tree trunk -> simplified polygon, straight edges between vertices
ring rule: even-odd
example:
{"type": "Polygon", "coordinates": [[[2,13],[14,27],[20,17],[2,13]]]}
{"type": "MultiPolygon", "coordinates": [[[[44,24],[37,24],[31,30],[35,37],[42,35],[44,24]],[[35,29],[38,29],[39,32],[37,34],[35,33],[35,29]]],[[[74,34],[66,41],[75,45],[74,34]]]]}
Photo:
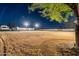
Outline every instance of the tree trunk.
{"type": "Polygon", "coordinates": [[[76,44],[78,48],[79,46],[79,4],[77,4],[77,12],[76,13],[77,17],[77,21],[75,33],[76,33],[76,44]]]}

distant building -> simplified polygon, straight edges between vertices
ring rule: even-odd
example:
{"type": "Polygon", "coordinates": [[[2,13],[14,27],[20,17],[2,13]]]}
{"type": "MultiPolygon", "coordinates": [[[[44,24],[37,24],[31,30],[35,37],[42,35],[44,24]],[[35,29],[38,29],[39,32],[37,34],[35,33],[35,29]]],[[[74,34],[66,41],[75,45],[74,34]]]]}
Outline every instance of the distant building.
{"type": "Polygon", "coordinates": [[[4,30],[7,31],[5,30],[9,31],[11,29],[6,25],[1,25],[0,28],[0,30],[4,30]]]}
{"type": "Polygon", "coordinates": [[[17,27],[17,30],[20,31],[31,31],[36,29],[34,28],[25,28],[17,27]]]}
{"type": "Polygon", "coordinates": [[[32,31],[36,29],[34,28],[28,28],[16,27],[10,27],[7,25],[0,25],[0,30],[5,31],[32,31]]]}

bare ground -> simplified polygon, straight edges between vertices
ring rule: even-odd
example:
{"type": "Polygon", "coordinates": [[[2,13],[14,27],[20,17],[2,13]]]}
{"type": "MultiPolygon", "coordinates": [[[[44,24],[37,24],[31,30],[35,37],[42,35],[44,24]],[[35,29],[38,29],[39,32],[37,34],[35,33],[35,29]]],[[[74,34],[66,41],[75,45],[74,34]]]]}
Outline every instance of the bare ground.
{"type": "Polygon", "coordinates": [[[61,55],[61,53],[57,51],[59,51],[59,48],[72,48],[74,46],[75,40],[75,32],[63,32],[57,31],[59,32],[49,31],[15,31],[13,32],[0,32],[0,55],[15,56],[37,56],[40,55],[38,56],[44,55],[46,56],[47,54],[47,56],[51,55],[49,56],[54,55],[61,55]]]}

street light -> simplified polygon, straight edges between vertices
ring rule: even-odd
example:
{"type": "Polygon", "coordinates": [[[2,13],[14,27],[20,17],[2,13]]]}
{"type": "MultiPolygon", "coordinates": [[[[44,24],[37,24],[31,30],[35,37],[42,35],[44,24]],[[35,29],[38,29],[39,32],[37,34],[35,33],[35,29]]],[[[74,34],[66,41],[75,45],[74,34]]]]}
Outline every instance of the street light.
{"type": "Polygon", "coordinates": [[[35,25],[35,28],[39,28],[40,26],[40,24],[39,23],[35,23],[34,27],[35,25]]]}
{"type": "Polygon", "coordinates": [[[24,22],[24,26],[28,27],[30,24],[29,22],[24,22]]]}

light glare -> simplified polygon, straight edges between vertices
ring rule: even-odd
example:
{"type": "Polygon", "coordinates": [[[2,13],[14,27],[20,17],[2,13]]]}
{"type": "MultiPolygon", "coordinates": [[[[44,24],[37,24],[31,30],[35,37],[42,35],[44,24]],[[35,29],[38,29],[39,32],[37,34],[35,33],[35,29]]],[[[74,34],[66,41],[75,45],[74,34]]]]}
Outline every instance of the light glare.
{"type": "Polygon", "coordinates": [[[40,26],[37,22],[35,25],[35,28],[39,28],[40,26]]]}
{"type": "Polygon", "coordinates": [[[25,22],[24,24],[27,28],[30,24],[29,22],[25,22]]]}

